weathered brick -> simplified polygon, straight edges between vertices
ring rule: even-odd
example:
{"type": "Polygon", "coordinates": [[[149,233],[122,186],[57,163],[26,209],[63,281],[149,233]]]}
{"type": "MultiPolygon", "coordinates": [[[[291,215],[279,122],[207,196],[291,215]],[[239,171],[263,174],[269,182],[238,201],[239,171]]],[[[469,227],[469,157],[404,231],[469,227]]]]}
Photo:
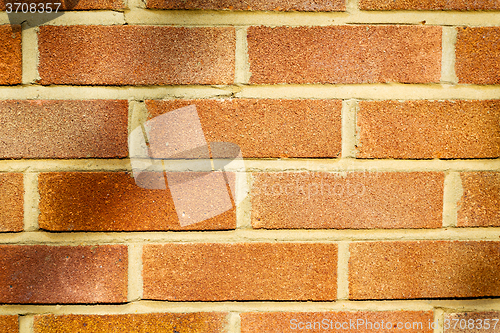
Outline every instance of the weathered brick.
{"type": "MultiPolygon", "coordinates": [[[[120,231],[163,230],[192,230],[235,229],[235,208],[219,215],[201,222],[184,227],[180,226],[173,199],[169,189],[148,189],[138,186],[131,174],[122,172],[87,172],[83,173],[73,172],[64,172],[60,173],[43,173],[39,175],[40,209],[39,224],[40,228],[55,231],[120,231]]],[[[165,183],[163,174],[159,173],[160,182],[165,183]]]]}
{"type": "Polygon", "coordinates": [[[360,10],[459,10],[463,11],[472,10],[489,10],[500,9],[500,3],[496,0],[478,0],[474,1],[462,0],[394,0],[390,1],[386,0],[360,0],[359,4],[360,10]]]}
{"type": "Polygon", "coordinates": [[[490,333],[497,332],[500,328],[500,312],[491,311],[487,312],[474,312],[452,313],[444,313],[444,333],[490,333]]]}
{"type": "Polygon", "coordinates": [[[248,99],[214,100],[206,99],[202,100],[181,100],[145,101],[151,118],[178,108],[194,104],[197,110],[203,130],[207,142],[229,142],[239,145],[244,157],[336,157],[340,155],[341,145],[341,101],[335,100],[270,100],[248,99]]]}
{"type": "Polygon", "coordinates": [[[18,320],[18,316],[12,315],[1,315],[0,318],[0,333],[18,333],[19,331],[18,320]]]}
{"type": "Polygon", "coordinates": [[[344,175],[322,172],[310,172],[286,173],[255,173],[251,193],[252,199],[252,224],[254,228],[353,228],[357,229],[368,228],[439,228],[442,224],[442,211],[444,174],[440,172],[401,172],[371,173],[357,172],[344,175]]]}
{"type": "Polygon", "coordinates": [[[234,79],[235,28],[218,27],[214,28],[194,28],[147,26],[41,26],[38,34],[40,58],[39,71],[41,84],[110,85],[154,85],[177,84],[232,84],[234,79]]]}
{"type": "Polygon", "coordinates": [[[118,333],[123,332],[150,333],[153,332],[190,332],[217,333],[228,332],[225,328],[227,313],[217,313],[201,312],[199,313],[159,313],[137,314],[103,315],[37,315],[34,319],[34,333],[86,332],[118,333]]]}
{"type": "MultiPolygon", "coordinates": [[[[458,32],[456,46],[456,55],[455,68],[459,83],[474,84],[500,84],[500,49],[498,46],[500,42],[500,27],[459,27],[458,32]]],[[[498,7],[499,2],[496,1],[498,7]]]]}
{"type": "Polygon", "coordinates": [[[440,27],[400,26],[329,26],[327,27],[249,27],[248,32],[248,48],[251,75],[250,82],[264,84],[289,83],[358,83],[391,82],[418,83],[439,82],[441,73],[441,35],[442,31],[440,27]]]}
{"type": "Polygon", "coordinates": [[[349,279],[350,299],[409,299],[500,297],[500,242],[483,241],[402,241],[400,242],[376,242],[356,243],[350,244],[349,273],[349,279]]]}
{"type": "Polygon", "coordinates": [[[358,158],[430,159],[435,158],[449,159],[454,158],[493,158],[500,157],[500,131],[498,125],[500,118],[500,101],[496,100],[482,101],[457,101],[360,101],[357,122],[359,130],[358,158]]]}
{"type": "Polygon", "coordinates": [[[500,226],[500,172],[467,172],[460,174],[463,190],[463,195],[458,205],[459,207],[457,219],[457,225],[461,227],[482,226],[500,226]]]}
{"type": "Polygon", "coordinates": [[[429,333],[434,331],[429,326],[434,320],[432,311],[362,311],[358,312],[275,312],[267,313],[263,312],[255,313],[243,313],[240,315],[241,319],[241,333],[259,333],[263,332],[276,333],[290,333],[299,331],[312,332],[327,332],[331,331],[342,332],[357,332],[362,333],[367,332],[382,331],[387,332],[393,330],[401,332],[429,333]]]}
{"type": "MultiPolygon", "coordinates": [[[[123,0],[70,0],[72,1],[64,0],[60,1],[48,0],[31,0],[27,3],[43,4],[47,4],[51,3],[51,7],[55,10],[58,6],[54,3],[61,3],[57,11],[74,10],[86,10],[103,9],[116,10],[125,9],[126,7],[123,0]]],[[[6,3],[14,3],[15,1],[4,0],[0,0],[0,10],[2,11],[6,10],[6,3]]],[[[37,7],[38,10],[41,10],[41,7],[37,7]]],[[[16,6],[13,7],[15,10],[16,6]]],[[[44,8],[49,8],[45,6],[44,8]]]]}
{"type": "Polygon", "coordinates": [[[12,100],[0,101],[0,123],[4,125],[0,126],[0,158],[103,158],[124,157],[128,156],[127,136],[128,108],[128,101],[104,100],[87,100],[83,101],[65,100],[32,100],[28,101],[12,100]]]}
{"type": "Polygon", "coordinates": [[[61,303],[112,303],[125,302],[127,295],[127,247],[119,245],[89,246],[54,246],[36,245],[30,246],[8,245],[0,245],[0,254],[0,303],[42,304],[61,303]]]}
{"type": "Polygon", "coordinates": [[[21,25],[0,25],[0,85],[11,85],[20,84],[22,80],[22,62],[21,39],[21,25]]]}
{"type": "Polygon", "coordinates": [[[23,175],[19,173],[2,173],[0,176],[0,232],[11,231],[22,231],[23,227],[24,205],[23,207],[24,199],[23,175]]]}
{"type": "Polygon", "coordinates": [[[272,0],[268,1],[258,0],[214,0],[210,1],[202,0],[190,0],[186,1],[172,0],[147,0],[146,4],[147,8],[156,9],[197,9],[220,10],[252,10],[269,11],[273,10],[278,11],[345,11],[345,0],[335,0],[331,1],[325,0],[317,0],[313,2],[309,1],[293,0],[272,0]]]}
{"type": "Polygon", "coordinates": [[[190,244],[144,245],[143,266],[144,299],[179,301],[267,300],[336,300],[337,254],[337,244],[283,243],[241,243],[231,244],[215,243],[211,244],[200,243],[190,244]]]}

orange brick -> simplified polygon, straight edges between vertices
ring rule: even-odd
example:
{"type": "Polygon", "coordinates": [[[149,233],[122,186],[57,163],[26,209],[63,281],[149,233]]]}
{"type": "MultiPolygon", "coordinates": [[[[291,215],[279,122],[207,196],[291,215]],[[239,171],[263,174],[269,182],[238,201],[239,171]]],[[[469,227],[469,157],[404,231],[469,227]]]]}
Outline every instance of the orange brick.
{"type": "Polygon", "coordinates": [[[210,244],[199,243],[195,244],[144,245],[143,263],[144,299],[183,301],[287,300],[336,300],[337,256],[337,244],[283,243],[244,243],[228,244],[218,243],[210,244]]]}
{"type": "Polygon", "coordinates": [[[146,4],[147,8],[156,9],[197,9],[220,10],[249,10],[270,11],[274,10],[279,11],[345,11],[345,4],[344,0],[335,0],[331,1],[325,0],[317,0],[313,2],[297,0],[273,0],[269,1],[257,0],[214,0],[210,1],[200,0],[190,0],[186,1],[170,0],[147,0],[146,4]]]}
{"type": "Polygon", "coordinates": [[[500,172],[469,172],[460,174],[463,190],[463,194],[459,203],[458,218],[457,225],[461,227],[483,226],[500,226],[500,172]]]}
{"type": "Polygon", "coordinates": [[[459,10],[463,11],[470,10],[489,10],[500,9],[500,3],[496,0],[479,0],[474,1],[462,0],[394,0],[390,1],[382,0],[360,0],[359,4],[360,10],[459,10]]]}
{"type": "Polygon", "coordinates": [[[414,299],[500,297],[500,242],[483,241],[402,241],[400,242],[376,242],[356,243],[350,244],[349,273],[349,279],[350,299],[414,299]]]}
{"type": "Polygon", "coordinates": [[[38,34],[40,58],[39,72],[42,84],[107,85],[155,85],[178,84],[232,84],[234,79],[235,33],[234,28],[191,28],[148,26],[41,26],[38,34]]]}
{"type": "Polygon", "coordinates": [[[0,25],[0,85],[11,85],[20,84],[22,80],[22,62],[21,39],[21,25],[0,25]]]}
{"type": "Polygon", "coordinates": [[[336,157],[340,155],[341,145],[341,101],[335,100],[291,100],[249,99],[215,100],[203,99],[205,100],[181,100],[145,101],[151,118],[178,108],[194,104],[197,110],[203,130],[207,142],[227,142],[237,144],[241,149],[244,157],[336,157]]]}
{"type": "Polygon", "coordinates": [[[456,158],[493,158],[500,157],[500,133],[498,127],[500,119],[500,103],[497,99],[488,101],[364,101],[360,102],[357,122],[359,130],[358,158],[430,159],[435,158],[447,159],[456,158]]]}
{"type": "Polygon", "coordinates": [[[127,293],[127,247],[119,245],[87,246],[54,246],[36,245],[30,246],[8,245],[0,245],[0,254],[0,303],[42,304],[63,303],[117,303],[126,301],[127,293]]]}
{"type": "Polygon", "coordinates": [[[23,231],[24,201],[23,174],[17,173],[4,173],[0,175],[0,232],[9,231],[23,231]]]}
{"type": "Polygon", "coordinates": [[[248,32],[248,48],[251,76],[250,82],[258,84],[299,83],[364,83],[387,82],[422,83],[439,82],[441,74],[441,27],[403,26],[329,26],[327,27],[249,27],[248,32]]]}
{"type": "MultiPolygon", "coordinates": [[[[84,10],[105,9],[116,10],[125,9],[126,7],[123,0],[77,0],[67,1],[62,0],[64,1],[60,1],[61,4],[57,11],[74,10],[84,10]]],[[[27,3],[46,4],[51,3],[54,5],[51,5],[54,9],[58,6],[54,3],[59,3],[58,1],[48,0],[31,0],[27,3]]],[[[12,3],[15,1],[4,0],[0,0],[0,10],[2,11],[6,10],[6,3],[12,3]]],[[[36,7],[40,10],[40,7],[36,7]]]]}
{"type": "Polygon", "coordinates": [[[444,313],[444,333],[492,333],[497,332],[500,328],[500,312],[491,311],[487,312],[474,312],[452,313],[444,313]]]}
{"type": "Polygon", "coordinates": [[[1,315],[0,318],[0,333],[18,333],[19,331],[18,320],[18,316],[12,315],[1,315]]]}
{"type": "Polygon", "coordinates": [[[301,172],[297,173],[255,173],[252,188],[252,224],[254,228],[353,228],[357,229],[370,228],[440,228],[442,224],[442,214],[444,174],[439,172],[381,173],[369,173],[357,172],[344,175],[322,172],[301,172]]]}

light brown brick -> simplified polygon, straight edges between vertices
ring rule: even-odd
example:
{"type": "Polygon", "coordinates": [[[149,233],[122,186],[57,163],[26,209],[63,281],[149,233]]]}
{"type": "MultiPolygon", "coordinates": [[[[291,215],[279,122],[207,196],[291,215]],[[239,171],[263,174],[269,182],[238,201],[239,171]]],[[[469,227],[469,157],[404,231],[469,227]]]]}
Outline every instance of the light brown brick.
{"type": "Polygon", "coordinates": [[[147,0],[146,4],[147,8],[158,9],[197,9],[220,10],[240,10],[279,11],[345,11],[345,4],[344,0],[335,0],[331,1],[325,0],[317,0],[313,2],[309,1],[293,0],[272,0],[268,1],[258,0],[213,0],[209,1],[203,0],[190,0],[186,1],[172,0],[147,0]]]}
{"type": "Polygon", "coordinates": [[[111,158],[128,156],[127,136],[128,106],[128,101],[106,100],[87,100],[83,101],[63,100],[32,100],[28,101],[12,100],[0,101],[0,123],[4,125],[0,126],[0,158],[111,158]]]}
{"type": "Polygon", "coordinates": [[[0,176],[0,232],[11,231],[23,231],[24,201],[23,174],[17,173],[2,173],[0,176]]]}
{"type": "Polygon", "coordinates": [[[18,333],[19,331],[18,320],[18,316],[12,315],[1,315],[0,318],[0,333],[18,333]]]}
{"type": "Polygon", "coordinates": [[[252,224],[254,228],[336,228],[340,229],[349,228],[359,229],[370,228],[439,228],[442,224],[442,214],[444,174],[440,172],[402,172],[370,173],[356,172],[345,175],[321,172],[310,172],[286,173],[255,173],[251,192],[252,200],[252,224]]]}
{"type": "Polygon", "coordinates": [[[402,241],[400,242],[376,242],[356,243],[350,244],[349,273],[349,299],[418,299],[500,297],[500,242],[485,241],[402,241]]]}
{"type": "Polygon", "coordinates": [[[441,73],[441,27],[400,26],[330,26],[328,27],[249,27],[248,32],[248,45],[251,76],[250,83],[262,84],[295,83],[364,83],[387,82],[420,83],[439,82],[441,73]]]}
{"type": "Polygon", "coordinates": [[[195,104],[207,142],[227,142],[237,144],[241,149],[244,157],[253,157],[257,158],[272,157],[336,157],[340,155],[341,145],[341,101],[335,100],[291,100],[249,99],[215,100],[203,99],[205,100],[181,100],[145,101],[151,118],[178,108],[195,104]]]}
{"type": "Polygon", "coordinates": [[[21,25],[0,25],[0,85],[11,85],[20,84],[22,80],[22,62],[21,39],[21,25]]]}
{"type": "MultiPolygon", "coordinates": [[[[459,27],[458,32],[456,46],[456,55],[455,68],[459,83],[474,84],[500,84],[500,49],[498,46],[500,42],[500,27],[459,27]]],[[[498,7],[500,2],[496,1],[498,7]]]]}
{"type": "MultiPolygon", "coordinates": [[[[77,10],[86,10],[103,9],[116,10],[125,9],[126,7],[123,0],[63,0],[59,1],[47,0],[32,0],[27,3],[44,4],[46,5],[50,3],[53,5],[49,5],[54,9],[54,12],[57,7],[58,11],[77,10]],[[54,3],[62,3],[59,7],[54,3]]],[[[0,0],[0,10],[2,11],[6,10],[6,3],[14,3],[14,1],[4,0],[0,0]]],[[[41,6],[36,8],[41,11],[41,6]]],[[[44,6],[44,9],[49,7],[44,6]]],[[[15,10],[16,6],[13,7],[15,10]]]]}
{"type": "Polygon", "coordinates": [[[359,129],[358,158],[430,159],[435,158],[447,159],[458,158],[493,158],[500,157],[500,130],[498,126],[500,119],[500,104],[499,100],[471,101],[460,101],[360,101],[357,124],[359,129]]]}
{"type": "Polygon", "coordinates": [[[360,10],[459,10],[463,11],[472,10],[489,10],[500,9],[500,3],[496,0],[479,0],[474,1],[462,0],[394,0],[390,1],[384,0],[360,0],[359,4],[360,10]]]}
{"type": "Polygon", "coordinates": [[[497,332],[500,328],[500,312],[491,311],[487,312],[474,312],[452,313],[444,313],[444,333],[490,333],[497,332]]]}
{"type": "Polygon", "coordinates": [[[463,190],[463,194],[458,206],[458,210],[457,225],[461,227],[482,226],[500,226],[500,172],[468,172],[460,174],[463,190]]]}
{"type": "Polygon", "coordinates": [[[127,293],[127,247],[119,245],[85,246],[54,246],[36,245],[30,246],[8,245],[0,245],[0,254],[0,303],[42,304],[63,303],[117,303],[126,301],[127,293]]]}
{"type": "Polygon", "coordinates": [[[39,73],[41,78],[40,83],[45,85],[54,84],[95,85],[155,85],[178,84],[232,84],[234,77],[235,38],[235,28],[194,28],[147,26],[41,26],[38,34],[40,58],[39,73]]]}
{"type": "Polygon", "coordinates": [[[217,243],[211,244],[199,243],[190,244],[144,245],[143,257],[144,299],[179,301],[292,300],[336,300],[337,252],[337,244],[283,243],[243,243],[229,244],[217,243]]]}

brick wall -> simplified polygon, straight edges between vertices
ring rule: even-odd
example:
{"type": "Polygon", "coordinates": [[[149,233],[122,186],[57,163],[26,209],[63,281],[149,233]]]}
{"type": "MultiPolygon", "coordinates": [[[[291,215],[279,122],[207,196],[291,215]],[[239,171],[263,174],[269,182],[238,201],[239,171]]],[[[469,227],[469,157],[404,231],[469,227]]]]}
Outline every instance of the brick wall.
{"type": "MultiPolygon", "coordinates": [[[[0,332],[38,333],[53,332],[223,332],[231,333],[284,332],[500,332],[500,57],[500,2],[495,0],[470,1],[296,0],[194,0],[62,1],[62,15],[47,18],[33,13],[28,19],[8,13],[9,0],[0,3],[0,302],[0,332]],[[174,156],[163,136],[171,132],[183,134],[187,141],[200,137],[181,116],[163,128],[158,120],[194,105],[205,148],[174,156]],[[227,165],[225,174],[197,168],[211,156],[214,166],[232,153],[230,147],[239,147],[242,159],[227,165]],[[195,223],[187,223],[179,207],[187,202],[192,215],[209,206],[210,213],[195,223]],[[147,134],[150,156],[133,156],[131,143],[147,134]],[[151,161],[154,167],[138,177],[134,164],[151,161]],[[219,180],[228,201],[224,207],[216,188],[219,180]],[[216,146],[221,141],[233,146],[216,146]]],[[[49,1],[32,1],[43,9],[49,1]]],[[[174,151],[185,144],[176,141],[174,151]]]]}

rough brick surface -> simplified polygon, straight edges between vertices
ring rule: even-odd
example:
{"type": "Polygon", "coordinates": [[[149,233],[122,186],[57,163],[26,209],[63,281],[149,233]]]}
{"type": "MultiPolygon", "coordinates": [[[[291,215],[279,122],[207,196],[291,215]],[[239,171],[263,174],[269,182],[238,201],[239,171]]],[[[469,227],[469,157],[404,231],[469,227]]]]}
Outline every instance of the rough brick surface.
{"type": "Polygon", "coordinates": [[[241,333],[259,333],[264,332],[273,333],[312,332],[343,332],[352,333],[357,332],[362,333],[378,331],[387,332],[393,330],[401,332],[430,333],[434,330],[429,328],[429,323],[433,322],[433,313],[430,311],[372,311],[368,312],[275,312],[267,313],[263,312],[255,313],[241,313],[241,333]]]}
{"type": "Polygon", "coordinates": [[[0,318],[0,333],[17,333],[19,332],[18,321],[18,316],[12,315],[1,315],[0,318]]]}
{"type": "Polygon", "coordinates": [[[0,85],[9,85],[20,84],[22,80],[22,62],[21,39],[21,25],[0,25],[0,85]]]}
{"type": "Polygon", "coordinates": [[[452,313],[444,313],[444,333],[489,333],[498,332],[500,328],[500,312],[489,311],[491,312],[474,312],[452,313]]]}
{"type": "Polygon", "coordinates": [[[228,332],[224,327],[226,324],[226,313],[161,313],[139,314],[107,315],[36,315],[34,321],[34,333],[86,332],[100,332],[107,333],[132,332],[141,333],[164,332],[176,332],[217,333],[228,332]]]}
{"type": "Polygon", "coordinates": [[[350,299],[398,299],[443,298],[468,298],[500,296],[500,242],[458,241],[407,241],[405,242],[378,242],[354,243],[350,245],[349,272],[349,279],[350,299]]]}
{"type": "Polygon", "coordinates": [[[248,43],[251,77],[250,82],[265,84],[288,83],[359,83],[392,82],[417,83],[439,82],[441,73],[441,27],[393,26],[331,26],[329,27],[249,27],[248,32],[248,43]]]}
{"type": "Polygon", "coordinates": [[[91,246],[54,246],[36,245],[32,246],[0,245],[0,254],[0,303],[32,303],[36,304],[45,303],[112,303],[125,302],[127,294],[127,247],[115,245],[91,246]]]}
{"type": "Polygon", "coordinates": [[[271,1],[255,0],[195,0],[182,1],[176,0],[147,0],[146,4],[147,8],[158,9],[198,9],[221,10],[263,10],[268,11],[272,10],[279,11],[345,11],[345,4],[344,0],[336,0],[332,1],[324,0],[309,1],[295,0],[269,0],[271,1]]]}
{"type": "Polygon", "coordinates": [[[459,0],[394,0],[390,1],[386,0],[360,0],[359,4],[360,10],[463,10],[461,11],[470,10],[487,10],[500,9],[500,2],[496,0],[481,0],[477,1],[459,0]]]}
{"type": "MultiPolygon", "coordinates": [[[[104,9],[117,10],[126,8],[123,0],[61,0],[57,1],[51,0],[32,0],[27,3],[45,4],[52,3],[51,7],[55,10],[58,6],[54,3],[61,3],[61,4],[57,11],[72,10],[83,10],[104,9]]],[[[6,3],[12,3],[16,1],[0,0],[0,10],[6,10],[6,3]]],[[[41,7],[37,7],[37,9],[41,10],[41,7]]],[[[21,2],[20,0],[15,2],[21,2]]]]}
{"type": "MultiPolygon", "coordinates": [[[[466,27],[457,28],[458,32],[456,46],[456,55],[455,68],[459,83],[478,84],[500,84],[500,49],[498,46],[500,42],[500,27],[476,27],[472,28],[466,27]]],[[[500,3],[496,1],[497,5],[500,3]]]]}
{"type": "Polygon", "coordinates": [[[369,173],[357,172],[344,175],[320,172],[302,172],[298,173],[255,173],[251,192],[252,200],[252,224],[254,228],[422,228],[439,228],[442,224],[442,214],[444,174],[439,172],[385,173],[369,173]]]}
{"type": "Polygon", "coordinates": [[[128,156],[127,135],[128,101],[104,100],[71,101],[67,100],[33,100],[29,101],[9,100],[0,102],[0,123],[4,125],[0,126],[0,158],[103,158],[124,157],[128,156]]]}
{"type": "Polygon", "coordinates": [[[462,198],[458,204],[459,207],[457,219],[457,225],[462,227],[479,226],[500,226],[500,172],[470,172],[466,173],[461,173],[460,177],[462,182],[463,192],[462,198]]]}
{"type": "MultiPolygon", "coordinates": [[[[117,231],[150,230],[190,230],[229,229],[235,228],[235,213],[234,209],[228,211],[210,219],[184,227],[180,226],[173,199],[169,189],[148,189],[138,186],[131,174],[119,172],[115,173],[99,172],[78,173],[74,172],[62,173],[43,173],[39,175],[40,209],[39,223],[40,228],[55,231],[117,231]]],[[[163,174],[159,173],[154,177],[165,184],[163,174]]]]}
{"type": "Polygon", "coordinates": [[[207,142],[227,142],[236,144],[241,148],[243,156],[259,158],[272,157],[336,157],[340,155],[341,145],[341,101],[333,100],[270,100],[248,99],[220,100],[206,100],[182,100],[146,101],[147,108],[152,117],[189,105],[195,104],[207,142]]]}
{"type": "Polygon", "coordinates": [[[435,158],[449,159],[454,158],[493,158],[500,157],[500,103],[497,99],[488,101],[407,101],[403,102],[393,101],[360,101],[357,118],[359,131],[358,158],[430,159],[435,158]]]}
{"type": "Polygon", "coordinates": [[[24,196],[23,181],[23,175],[19,173],[2,173],[0,176],[0,232],[9,231],[23,231],[23,215],[24,217],[23,209],[24,196]]]}
{"type": "Polygon", "coordinates": [[[337,246],[333,244],[266,243],[223,244],[219,243],[209,244],[190,244],[145,245],[143,256],[144,299],[179,301],[268,300],[336,300],[337,256],[337,246]]]}
{"type": "Polygon", "coordinates": [[[40,54],[39,72],[42,84],[109,85],[153,85],[176,84],[232,84],[234,77],[235,40],[235,28],[196,28],[137,26],[41,26],[38,37],[40,54]]]}

